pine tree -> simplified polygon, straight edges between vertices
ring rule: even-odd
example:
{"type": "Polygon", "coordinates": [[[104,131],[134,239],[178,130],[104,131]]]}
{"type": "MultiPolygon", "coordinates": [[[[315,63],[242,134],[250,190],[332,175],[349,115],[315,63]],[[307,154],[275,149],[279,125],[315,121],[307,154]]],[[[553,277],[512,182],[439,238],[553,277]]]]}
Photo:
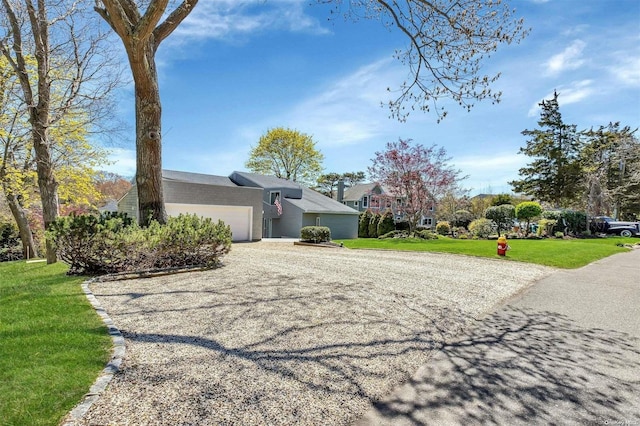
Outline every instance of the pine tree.
{"type": "Polygon", "coordinates": [[[540,103],[541,109],[541,116],[538,122],[539,129],[533,130],[525,130],[521,133],[529,138],[526,147],[519,149],[521,153],[533,158],[532,162],[518,171],[522,179],[510,182],[515,192],[531,196],[541,201],[550,203],[555,207],[569,207],[579,200],[584,188],[582,171],[579,156],[581,146],[576,125],[564,124],[559,108],[557,92],[554,92],[553,99],[545,100],[540,103]]]}

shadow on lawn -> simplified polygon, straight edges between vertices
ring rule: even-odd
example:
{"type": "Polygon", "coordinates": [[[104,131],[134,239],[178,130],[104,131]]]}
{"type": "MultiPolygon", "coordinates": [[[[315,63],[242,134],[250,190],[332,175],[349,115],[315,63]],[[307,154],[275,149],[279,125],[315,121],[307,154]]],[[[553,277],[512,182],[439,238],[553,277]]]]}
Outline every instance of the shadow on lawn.
{"type": "Polygon", "coordinates": [[[391,396],[376,403],[374,411],[361,420],[361,424],[632,424],[640,424],[640,342],[626,334],[608,330],[579,328],[567,317],[558,314],[509,308],[488,318],[463,339],[442,345],[441,351],[406,384],[391,396]]]}

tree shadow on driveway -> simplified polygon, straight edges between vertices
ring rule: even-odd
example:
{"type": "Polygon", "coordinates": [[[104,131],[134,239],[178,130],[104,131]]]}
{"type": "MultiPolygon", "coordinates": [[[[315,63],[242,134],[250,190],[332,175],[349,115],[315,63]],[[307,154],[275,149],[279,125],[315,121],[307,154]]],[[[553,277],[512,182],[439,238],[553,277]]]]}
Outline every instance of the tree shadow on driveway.
{"type": "Polygon", "coordinates": [[[640,342],[627,334],[608,330],[582,328],[566,316],[555,313],[508,307],[486,319],[463,338],[445,344],[429,363],[422,367],[409,382],[399,388],[390,396],[375,403],[373,408],[358,424],[408,425],[425,424],[581,424],[640,424],[640,342]]]}

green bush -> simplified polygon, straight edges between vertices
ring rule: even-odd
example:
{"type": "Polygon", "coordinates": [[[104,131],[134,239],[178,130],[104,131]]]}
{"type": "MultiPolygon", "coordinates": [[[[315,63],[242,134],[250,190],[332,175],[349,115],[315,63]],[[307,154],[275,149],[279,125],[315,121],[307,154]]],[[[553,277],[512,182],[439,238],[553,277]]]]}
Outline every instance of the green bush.
{"type": "Polygon", "coordinates": [[[437,234],[430,230],[418,230],[420,231],[416,231],[415,235],[421,239],[432,240],[438,239],[438,234],[437,234]]]}
{"type": "Polygon", "coordinates": [[[554,219],[540,219],[538,222],[538,227],[536,233],[536,235],[540,237],[543,236],[547,236],[554,235],[554,229],[556,225],[557,221],[554,219]]]}
{"type": "Polygon", "coordinates": [[[377,236],[383,235],[394,230],[395,230],[395,225],[394,216],[391,210],[387,210],[381,217],[377,227],[377,236]]]}
{"type": "Polygon", "coordinates": [[[358,237],[361,238],[369,238],[369,225],[372,215],[371,210],[366,210],[360,214],[359,218],[358,237]]]}
{"type": "Polygon", "coordinates": [[[485,214],[485,218],[489,219],[493,221],[497,228],[498,234],[500,236],[502,230],[508,231],[512,228],[515,217],[515,207],[510,204],[502,204],[497,206],[493,206],[486,209],[485,214]]]}
{"type": "Polygon", "coordinates": [[[407,231],[397,230],[392,230],[378,237],[378,239],[382,239],[401,238],[408,238],[409,235],[407,231]]]}
{"type": "Polygon", "coordinates": [[[48,234],[55,246],[60,259],[70,265],[69,274],[84,274],[95,275],[108,273],[125,272],[155,268],[167,268],[191,266],[215,266],[219,263],[221,256],[229,252],[231,245],[231,228],[220,221],[216,225],[211,219],[198,217],[194,215],[182,215],[170,218],[165,226],[153,221],[148,228],[139,228],[135,222],[125,214],[107,214],[97,215],[74,215],[58,218],[51,226],[48,234]]]}
{"type": "Polygon", "coordinates": [[[0,223],[0,262],[18,260],[23,258],[22,249],[22,244],[19,235],[18,229],[14,222],[1,220],[0,223]]]}
{"type": "Polygon", "coordinates": [[[448,221],[441,221],[436,224],[436,230],[437,234],[442,235],[449,235],[451,231],[451,227],[448,221]]]}
{"type": "Polygon", "coordinates": [[[402,221],[397,221],[395,224],[395,229],[401,231],[407,231],[407,233],[410,229],[410,225],[409,222],[405,220],[400,220],[402,221]]]}
{"type": "Polygon", "coordinates": [[[471,222],[469,226],[469,230],[475,239],[478,238],[487,238],[493,231],[494,226],[492,221],[488,219],[484,218],[480,218],[475,220],[471,222]]]}
{"type": "Polygon", "coordinates": [[[315,243],[331,241],[331,232],[328,227],[320,226],[306,226],[301,229],[301,240],[315,243]]]}
{"type": "Polygon", "coordinates": [[[380,213],[376,213],[372,215],[369,223],[368,234],[370,238],[377,238],[378,234],[377,230],[379,221],[380,221],[381,217],[380,213]]]}

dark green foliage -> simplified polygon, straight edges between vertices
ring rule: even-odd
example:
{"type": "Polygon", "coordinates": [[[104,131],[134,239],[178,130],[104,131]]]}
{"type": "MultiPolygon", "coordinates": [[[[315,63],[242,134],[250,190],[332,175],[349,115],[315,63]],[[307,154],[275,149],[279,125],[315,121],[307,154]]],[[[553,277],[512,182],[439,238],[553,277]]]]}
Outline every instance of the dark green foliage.
{"type": "MultiPolygon", "coordinates": [[[[554,210],[550,211],[544,211],[542,214],[542,218],[555,221],[554,226],[554,232],[562,232],[568,235],[580,235],[587,231],[587,217],[586,212],[570,210],[554,210]]],[[[547,235],[551,235],[550,231],[547,235]]]]}
{"type": "Polygon", "coordinates": [[[402,221],[397,221],[395,224],[395,229],[398,230],[403,231],[407,231],[407,233],[410,229],[410,225],[409,222],[405,220],[400,220],[402,221]]]}
{"type": "Polygon", "coordinates": [[[454,214],[455,216],[452,225],[458,227],[462,227],[467,228],[473,219],[473,214],[466,210],[457,210],[454,214]]]}
{"type": "Polygon", "coordinates": [[[395,224],[394,217],[393,213],[388,209],[381,217],[377,229],[377,235],[380,236],[392,231],[395,230],[395,224]]]}
{"type": "Polygon", "coordinates": [[[14,222],[1,220],[0,223],[0,262],[16,260],[22,259],[22,248],[18,230],[14,222]]]}
{"type": "Polygon", "coordinates": [[[492,206],[498,206],[507,204],[511,204],[513,203],[513,199],[511,195],[507,194],[498,194],[492,198],[491,203],[492,206]]]}
{"type": "Polygon", "coordinates": [[[540,103],[541,109],[541,116],[538,122],[539,129],[533,130],[524,130],[522,134],[531,138],[527,142],[527,146],[520,149],[520,152],[532,158],[531,162],[525,167],[518,170],[522,179],[510,182],[515,192],[529,195],[558,207],[564,207],[572,204],[584,193],[584,177],[579,159],[581,145],[575,125],[568,125],[563,122],[559,109],[558,94],[554,93],[553,99],[544,100],[540,103]]]}
{"type": "Polygon", "coordinates": [[[449,235],[451,231],[451,227],[448,221],[441,221],[436,224],[436,230],[437,234],[442,235],[449,235]]]}
{"type": "Polygon", "coordinates": [[[376,213],[372,215],[369,223],[368,234],[370,238],[377,238],[378,234],[377,230],[379,221],[380,221],[381,217],[380,213],[376,213]]]}
{"type": "Polygon", "coordinates": [[[321,226],[306,226],[301,229],[301,240],[304,241],[318,243],[331,241],[331,233],[330,228],[321,226]]]}
{"type": "Polygon", "coordinates": [[[372,212],[370,210],[366,210],[360,214],[359,220],[358,237],[361,238],[369,238],[369,224],[372,216],[372,212]]]}
{"type": "Polygon", "coordinates": [[[515,207],[510,204],[503,204],[490,207],[485,211],[485,218],[492,220],[495,224],[497,228],[498,234],[500,236],[502,230],[508,230],[512,227],[515,216],[515,207]]]}
{"type": "Polygon", "coordinates": [[[212,267],[218,264],[221,256],[229,252],[231,245],[231,228],[222,222],[214,223],[211,219],[198,217],[194,215],[181,215],[169,218],[165,226],[152,221],[148,228],[140,228],[125,214],[114,214],[108,213],[100,216],[88,215],[74,215],[59,218],[52,224],[49,235],[55,245],[61,260],[70,265],[69,274],[98,274],[123,272],[154,268],[167,268],[193,266],[201,266],[212,267]]]}
{"type": "Polygon", "coordinates": [[[515,215],[518,220],[526,222],[525,230],[525,234],[529,233],[529,227],[531,220],[537,217],[541,216],[543,210],[539,203],[531,201],[527,201],[518,204],[515,209],[515,215]]]}

